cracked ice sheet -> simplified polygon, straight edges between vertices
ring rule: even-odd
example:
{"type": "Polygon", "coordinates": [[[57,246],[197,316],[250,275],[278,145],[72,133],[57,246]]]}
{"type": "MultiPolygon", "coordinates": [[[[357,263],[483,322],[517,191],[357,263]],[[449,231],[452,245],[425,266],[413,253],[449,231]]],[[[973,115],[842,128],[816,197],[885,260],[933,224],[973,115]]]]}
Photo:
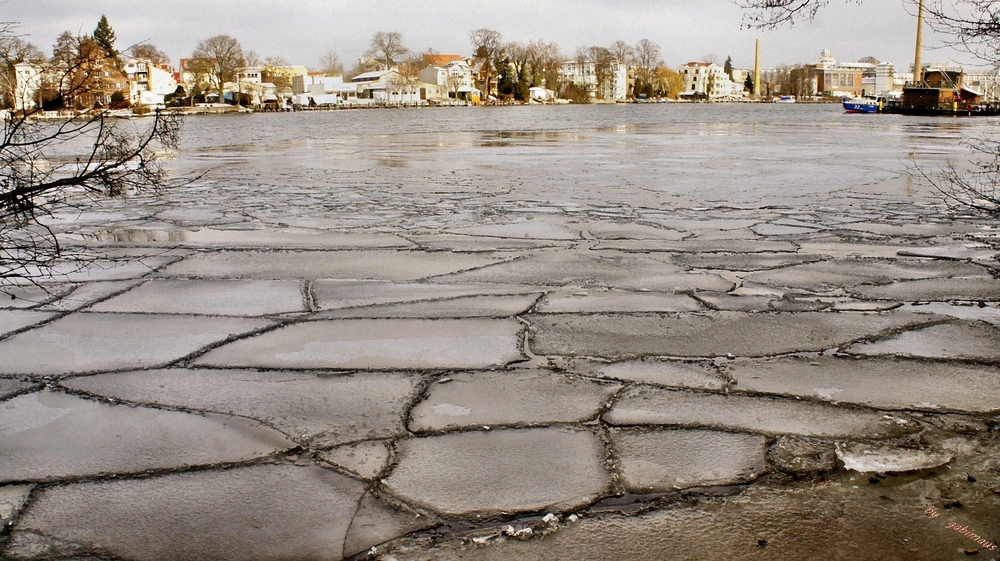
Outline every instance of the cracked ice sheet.
{"type": "Polygon", "coordinates": [[[839,402],[862,404],[885,409],[942,409],[973,412],[1000,412],[1000,368],[980,365],[909,360],[888,358],[852,359],[818,357],[813,359],[783,359],[764,361],[737,361],[729,364],[728,372],[737,380],[736,389],[740,391],[819,398],[839,402]]]}
{"type": "Polygon", "coordinates": [[[611,492],[611,479],[604,469],[605,451],[600,439],[590,432],[564,428],[544,428],[540,429],[458,433],[404,440],[397,443],[398,465],[384,483],[397,496],[445,515],[460,516],[474,513],[489,514],[567,510],[586,505],[611,492]]]}
{"type": "Polygon", "coordinates": [[[223,340],[232,335],[244,333],[265,327],[270,322],[255,319],[133,314],[107,314],[80,312],[63,318],[38,329],[19,334],[0,342],[0,354],[6,358],[0,363],[0,374],[60,375],[68,373],[141,368],[163,365],[181,358],[203,347],[223,340]]]}
{"type": "Polygon", "coordinates": [[[408,281],[481,267],[502,261],[506,256],[457,254],[436,252],[377,250],[315,251],[223,251],[198,254],[168,267],[163,273],[168,276],[187,276],[215,278],[290,279],[360,279],[408,281]]]}
{"type": "Polygon", "coordinates": [[[691,427],[702,427],[767,434],[788,434],[832,438],[887,438],[915,432],[921,427],[904,415],[891,416],[876,412],[839,408],[834,406],[793,400],[737,395],[707,394],[651,389],[636,389],[627,393],[604,417],[608,423],[619,426],[656,425],[691,427]]]}
{"type": "Polygon", "coordinates": [[[519,347],[521,325],[515,320],[444,319],[440,320],[398,319],[359,319],[304,322],[290,325],[258,336],[234,342],[211,351],[194,361],[196,365],[231,367],[293,368],[412,369],[416,368],[469,369],[485,369],[503,365],[523,358],[519,347]]]}
{"type": "Polygon", "coordinates": [[[214,229],[210,228],[192,229],[145,229],[113,230],[100,237],[97,243],[123,243],[136,242],[141,245],[154,245],[167,244],[171,246],[209,247],[298,248],[321,249],[392,248],[411,248],[413,244],[396,235],[374,233],[358,234],[335,232],[298,228],[268,229],[214,229]]]}
{"type": "Polygon", "coordinates": [[[859,286],[851,290],[852,295],[858,298],[868,300],[912,301],[949,301],[953,300],[995,302],[1000,301],[1000,280],[989,278],[949,278],[947,279],[929,279],[894,282],[888,285],[874,286],[859,286]]]}
{"type": "Polygon", "coordinates": [[[0,405],[0,481],[46,481],[105,473],[138,473],[148,470],[246,461],[268,455],[295,445],[278,432],[248,420],[220,415],[194,415],[186,413],[99,403],[46,390],[38,393],[24,394],[0,405]]]}
{"type": "Polygon", "coordinates": [[[299,281],[213,280],[152,280],[125,293],[93,306],[90,311],[103,312],[152,313],[206,315],[253,316],[307,311],[303,294],[303,284],[299,281]]]}
{"type": "Polygon", "coordinates": [[[72,291],[58,299],[43,306],[39,309],[64,312],[75,311],[114,294],[124,291],[142,282],[141,280],[126,280],[119,281],[89,282],[76,286],[72,291]]]}
{"type": "Polygon", "coordinates": [[[507,224],[490,224],[447,230],[446,233],[487,237],[569,241],[581,239],[579,233],[572,231],[564,226],[540,219],[533,219],[507,224]]]}
{"type": "Polygon", "coordinates": [[[968,263],[932,261],[926,262],[915,260],[898,260],[837,259],[835,260],[797,265],[770,271],[752,273],[745,278],[747,282],[815,291],[854,287],[865,284],[886,284],[894,281],[967,276],[977,276],[985,278],[989,276],[985,269],[968,263]]]}
{"type": "Polygon", "coordinates": [[[825,350],[891,330],[925,325],[941,318],[934,316],[897,312],[878,314],[811,312],[788,314],[745,314],[729,312],[708,312],[698,315],[681,315],[663,314],[633,315],[597,314],[584,316],[567,314],[538,314],[525,316],[534,331],[532,351],[540,355],[585,356],[613,358],[628,358],[644,356],[709,357],[731,354],[750,357],[825,350]]]}
{"type": "Polygon", "coordinates": [[[691,289],[725,292],[733,288],[734,284],[714,274],[690,273],[684,269],[657,259],[645,256],[578,251],[561,251],[539,250],[524,258],[438,278],[437,281],[460,282],[476,282],[551,286],[578,285],[586,286],[593,285],[640,290],[644,289],[668,292],[686,291],[691,289]]]}
{"type": "Polygon", "coordinates": [[[613,290],[608,291],[592,290],[560,291],[549,293],[537,306],[538,313],[582,313],[605,312],[696,312],[704,309],[697,301],[687,295],[650,292],[633,292],[613,290]]]}
{"type": "Polygon", "coordinates": [[[410,429],[415,432],[441,430],[459,427],[480,427],[486,425],[534,425],[552,423],[576,423],[595,418],[605,404],[620,387],[616,384],[601,384],[540,371],[516,372],[455,374],[433,385],[427,398],[416,406],[411,413],[410,429]]]}
{"type": "Polygon", "coordinates": [[[868,343],[858,343],[845,349],[846,353],[870,356],[889,355],[915,357],[984,360],[994,362],[1000,360],[1000,328],[985,322],[955,322],[906,331],[896,336],[868,343]]]}
{"type": "Polygon", "coordinates": [[[526,313],[542,295],[542,293],[524,295],[470,296],[444,300],[437,300],[331,310],[318,313],[311,317],[327,319],[344,318],[500,318],[511,317],[526,313]]]}
{"type": "Polygon", "coordinates": [[[493,284],[448,284],[426,283],[399,283],[383,281],[360,281],[323,279],[315,282],[312,287],[317,308],[321,310],[330,310],[368,306],[415,302],[472,296],[520,295],[537,293],[538,286],[501,286],[493,284]]]}
{"type": "Polygon", "coordinates": [[[389,539],[431,526],[434,520],[404,511],[398,512],[383,501],[366,497],[363,483],[318,466],[264,465],[224,470],[175,474],[147,479],[93,482],[49,488],[39,492],[29,511],[18,521],[11,534],[6,555],[13,559],[34,559],[106,552],[118,558],[140,561],[216,559],[221,560],[257,559],[338,560],[389,539]],[[345,553],[345,542],[352,545],[345,553]]]}
{"type": "Polygon", "coordinates": [[[55,316],[54,313],[41,312],[29,310],[0,310],[0,336],[40,323],[55,316]]]}
{"type": "Polygon", "coordinates": [[[617,452],[624,485],[629,492],[640,493],[666,492],[698,486],[729,485],[751,481],[768,471],[766,459],[767,439],[761,436],[705,430],[650,430],[620,429],[609,432],[617,452]]]}
{"type": "Polygon", "coordinates": [[[31,388],[36,385],[34,383],[16,380],[0,378],[0,400],[3,400],[24,390],[31,388]]]}
{"type": "Polygon", "coordinates": [[[330,446],[365,439],[394,437],[405,433],[403,412],[413,398],[420,379],[412,375],[397,373],[361,373],[332,377],[321,377],[310,373],[168,369],[81,377],[63,381],[64,387],[124,401],[232,414],[258,420],[289,435],[297,441],[305,441],[316,447],[330,446]]]}
{"type": "Polygon", "coordinates": [[[720,390],[727,386],[726,380],[713,368],[708,364],[691,363],[651,359],[645,359],[605,364],[582,360],[578,361],[574,360],[568,368],[570,371],[584,375],[673,387],[712,390],[720,390]]]}
{"type": "Polygon", "coordinates": [[[44,282],[75,283],[97,281],[123,280],[140,278],[150,274],[155,270],[177,260],[177,257],[148,256],[135,259],[124,260],[96,260],[83,263],[76,261],[64,261],[56,263],[50,270],[35,275],[35,279],[44,282]]]}

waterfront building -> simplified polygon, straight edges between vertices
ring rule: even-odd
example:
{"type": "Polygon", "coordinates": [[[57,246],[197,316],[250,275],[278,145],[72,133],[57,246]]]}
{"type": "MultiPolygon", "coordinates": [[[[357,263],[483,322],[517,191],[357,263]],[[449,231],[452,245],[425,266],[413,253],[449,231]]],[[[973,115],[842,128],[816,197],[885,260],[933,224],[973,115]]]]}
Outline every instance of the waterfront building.
{"type": "MultiPolygon", "coordinates": [[[[684,82],[684,87],[680,97],[688,99],[703,99],[712,100],[731,97],[734,91],[733,82],[723,68],[713,63],[703,62],[689,62],[681,67],[679,72],[684,82]]],[[[742,83],[738,89],[742,92],[742,83]]]]}
{"type": "Polygon", "coordinates": [[[178,89],[178,84],[172,71],[165,65],[157,66],[147,59],[130,59],[124,66],[123,71],[129,85],[129,99],[133,105],[153,107],[163,106],[166,96],[174,93],[178,89]]]}
{"type": "Polygon", "coordinates": [[[592,99],[600,99],[610,101],[625,101],[628,95],[630,78],[627,65],[616,60],[611,61],[606,69],[598,68],[597,62],[586,60],[572,60],[562,63],[559,72],[559,78],[561,85],[572,84],[584,92],[592,99]],[[603,74],[604,80],[599,80],[598,74],[603,74]]]}
{"type": "Polygon", "coordinates": [[[15,111],[30,111],[38,108],[40,104],[43,71],[40,66],[29,62],[22,62],[14,65],[15,81],[13,92],[13,107],[15,111]]]}

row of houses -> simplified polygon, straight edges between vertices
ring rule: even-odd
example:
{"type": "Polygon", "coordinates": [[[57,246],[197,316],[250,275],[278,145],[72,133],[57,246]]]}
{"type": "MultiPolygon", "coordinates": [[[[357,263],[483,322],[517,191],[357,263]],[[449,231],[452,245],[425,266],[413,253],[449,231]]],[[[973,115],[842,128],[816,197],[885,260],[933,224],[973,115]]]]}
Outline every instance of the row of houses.
{"type": "MultiPolygon", "coordinates": [[[[206,102],[235,102],[255,106],[342,106],[373,104],[392,104],[483,103],[482,70],[475,62],[457,55],[426,54],[423,67],[404,66],[364,73],[345,80],[343,76],[312,72],[303,66],[269,67],[258,66],[241,68],[222,88],[224,99],[214,93],[203,94],[206,102]]],[[[83,109],[126,101],[132,106],[161,107],[170,96],[188,97],[199,90],[220,91],[214,75],[195,72],[189,59],[182,59],[179,72],[143,59],[130,59],[120,70],[109,64],[88,70],[92,84],[75,90],[76,98],[65,106],[83,109]]],[[[771,95],[852,97],[900,92],[913,75],[897,73],[892,64],[868,58],[855,62],[840,62],[825,48],[816,63],[789,69],[764,69],[761,78],[771,95]]],[[[554,101],[560,88],[571,84],[589,98],[620,102],[631,98],[636,79],[636,69],[617,61],[598,63],[585,60],[564,61],[558,72],[559,86],[531,88],[531,99],[541,102],[554,101]]],[[[751,95],[746,86],[750,70],[725,68],[710,62],[690,62],[677,69],[682,80],[681,99],[740,100],[751,95]]],[[[14,65],[16,80],[14,109],[22,112],[42,105],[44,89],[68,78],[57,71],[26,62],[14,65]]],[[[964,73],[964,85],[979,92],[986,101],[1000,98],[1000,75],[994,70],[964,73]]],[[[962,72],[946,65],[929,65],[933,70],[962,72]]],[[[495,76],[490,88],[495,90],[495,76]]]]}

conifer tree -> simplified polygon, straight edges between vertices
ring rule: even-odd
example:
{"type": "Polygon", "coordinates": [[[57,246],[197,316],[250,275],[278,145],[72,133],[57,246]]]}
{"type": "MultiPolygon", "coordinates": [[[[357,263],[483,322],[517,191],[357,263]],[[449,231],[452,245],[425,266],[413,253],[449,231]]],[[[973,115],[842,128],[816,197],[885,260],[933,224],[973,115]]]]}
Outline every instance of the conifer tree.
{"type": "Polygon", "coordinates": [[[115,48],[114,44],[116,40],[116,36],[105,15],[102,15],[93,33],[93,40],[98,43],[105,52],[106,56],[110,58],[116,58],[119,53],[115,48]]]}

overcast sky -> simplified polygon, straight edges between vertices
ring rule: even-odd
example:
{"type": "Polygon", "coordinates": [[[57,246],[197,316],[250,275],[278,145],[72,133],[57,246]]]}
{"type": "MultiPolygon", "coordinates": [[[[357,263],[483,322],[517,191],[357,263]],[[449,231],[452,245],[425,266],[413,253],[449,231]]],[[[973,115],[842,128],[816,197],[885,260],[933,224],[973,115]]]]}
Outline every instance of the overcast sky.
{"type": "MultiPolygon", "coordinates": [[[[49,54],[57,36],[66,29],[74,33],[91,33],[102,14],[106,14],[117,36],[119,49],[145,40],[168,53],[175,66],[181,57],[189,57],[199,40],[224,33],[236,37],[246,49],[256,51],[260,57],[281,56],[291,63],[317,68],[321,56],[332,49],[349,68],[361,56],[376,31],[399,31],[410,50],[470,55],[469,31],[487,26],[500,32],[506,42],[540,39],[557,42],[568,58],[581,46],[607,46],[619,39],[632,44],[645,37],[659,44],[666,64],[673,67],[714,54],[720,63],[731,55],[736,67],[752,68],[755,38],[762,39],[763,66],[815,62],[825,47],[840,61],[853,61],[869,55],[895,64],[898,71],[907,71],[912,62],[916,23],[903,0],[864,0],[861,5],[835,0],[812,21],[804,21],[772,31],[751,30],[742,25],[745,13],[729,0],[243,0],[0,0],[0,21],[19,21],[19,33],[49,54]]],[[[969,63],[969,58],[949,50],[932,50],[924,53],[924,61],[969,63]]],[[[925,28],[925,44],[935,44],[934,35],[925,28]]]]}

